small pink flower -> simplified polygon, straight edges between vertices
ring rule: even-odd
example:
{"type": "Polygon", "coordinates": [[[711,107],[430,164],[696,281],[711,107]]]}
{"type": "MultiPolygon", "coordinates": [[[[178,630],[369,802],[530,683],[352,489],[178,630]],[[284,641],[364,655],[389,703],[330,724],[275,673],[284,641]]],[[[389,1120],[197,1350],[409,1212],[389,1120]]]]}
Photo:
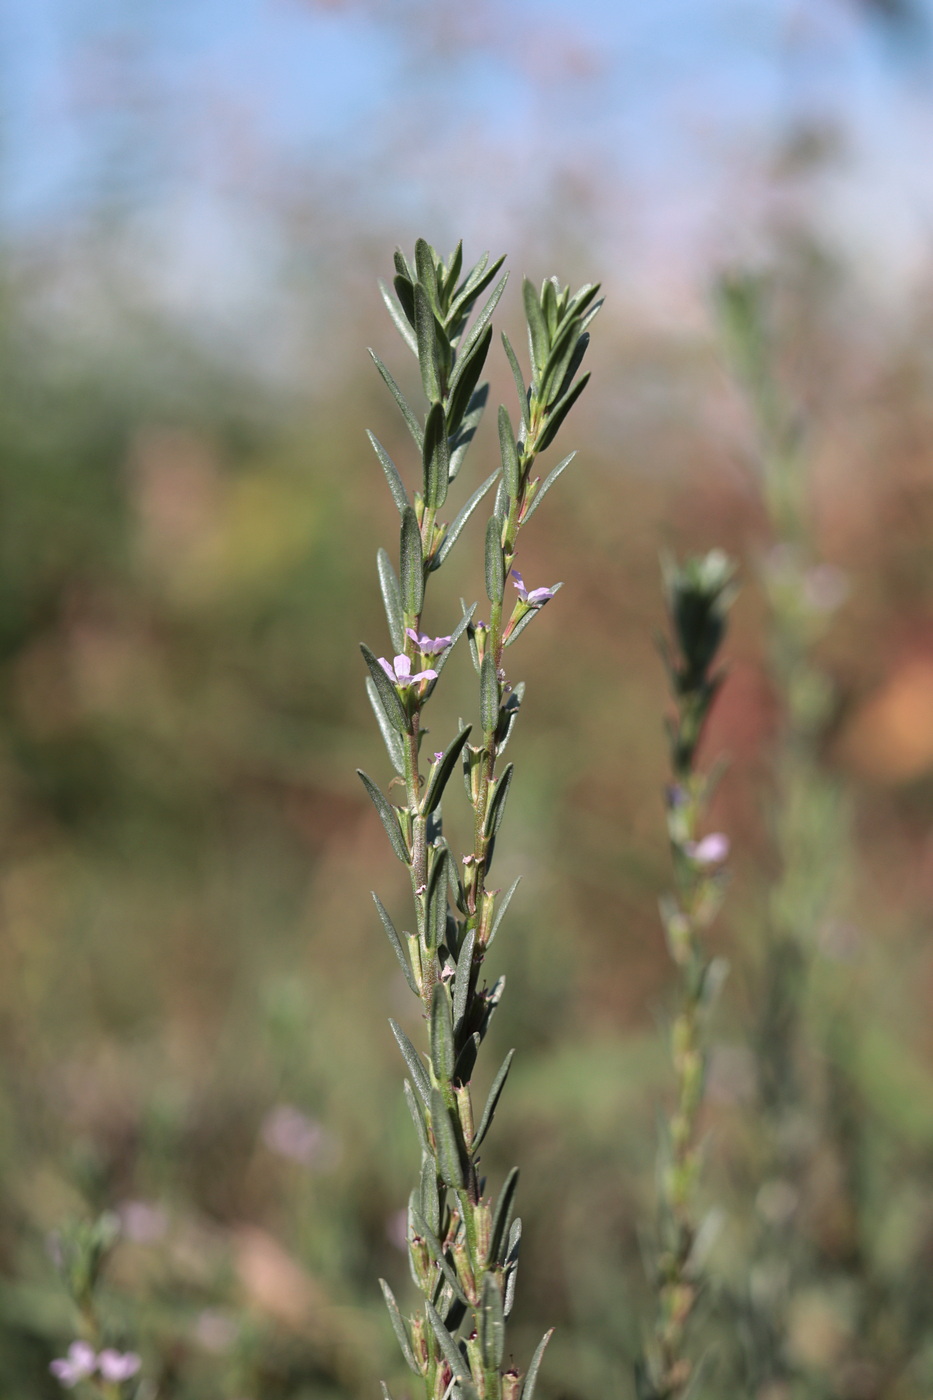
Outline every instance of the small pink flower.
{"type": "Polygon", "coordinates": [[[423,656],[430,656],[437,655],[446,650],[451,644],[452,638],[449,636],[434,638],[433,639],[426,635],[417,633],[414,628],[406,628],[406,635],[416,644],[423,656]]]}
{"type": "Polygon", "coordinates": [[[310,1118],[294,1106],[283,1104],[272,1109],[263,1121],[261,1135],[264,1143],[271,1151],[308,1167],[314,1166],[324,1168],[332,1164],[339,1154],[337,1140],[322,1124],[310,1118]]]}
{"type": "Polygon", "coordinates": [[[168,1219],[166,1211],[160,1205],[136,1200],[131,1200],[123,1203],[118,1210],[124,1236],[129,1240],[141,1244],[152,1244],[164,1236],[168,1227],[168,1219]]]}
{"type": "Polygon", "coordinates": [[[728,836],[722,833],[712,833],[703,838],[698,842],[687,842],[684,846],[685,853],[698,864],[708,866],[719,864],[727,858],[730,850],[730,842],[728,836]]]}
{"type": "Polygon", "coordinates": [[[411,659],[401,653],[394,658],[394,663],[390,665],[387,659],[380,657],[379,662],[389,679],[401,690],[406,690],[412,685],[418,682],[437,678],[437,672],[430,668],[411,675],[411,659]]]}
{"type": "Polygon", "coordinates": [[[65,1388],[72,1388],[81,1380],[92,1374],[97,1364],[97,1356],[92,1346],[85,1341],[75,1341],[69,1346],[67,1357],[53,1360],[50,1364],[49,1370],[65,1388]]]}
{"type": "Polygon", "coordinates": [[[554,596],[554,590],[546,587],[541,587],[530,591],[526,589],[520,572],[513,568],[511,572],[514,581],[513,585],[517,590],[522,601],[529,607],[541,607],[554,596]]]}
{"type": "Polygon", "coordinates": [[[130,1378],[139,1371],[141,1364],[141,1359],[138,1354],[132,1352],[121,1353],[113,1349],[104,1349],[97,1358],[100,1374],[104,1380],[118,1383],[130,1378]]]}

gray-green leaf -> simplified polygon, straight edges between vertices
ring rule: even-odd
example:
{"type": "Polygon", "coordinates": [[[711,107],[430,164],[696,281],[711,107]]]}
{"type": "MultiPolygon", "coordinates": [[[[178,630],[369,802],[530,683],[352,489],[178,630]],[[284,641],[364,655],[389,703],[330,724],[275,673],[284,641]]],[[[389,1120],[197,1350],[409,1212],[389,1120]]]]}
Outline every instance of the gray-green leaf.
{"type": "Polygon", "coordinates": [[[423,605],[424,587],[423,552],[420,530],[414,509],[407,505],[402,514],[400,545],[400,565],[402,596],[405,612],[412,617],[419,616],[423,605]]]}
{"type": "Polygon", "coordinates": [[[395,808],[388,801],[379,789],[363,771],[358,769],[357,771],[379,815],[396,855],[403,864],[410,865],[411,859],[395,808]]]}
{"type": "Polygon", "coordinates": [[[462,1189],[464,1185],[463,1169],[459,1145],[451,1115],[447,1108],[440,1090],[435,1087],[431,1091],[430,1105],[432,1124],[437,1151],[439,1174],[446,1185],[453,1189],[462,1189]]]}
{"type": "Polygon", "coordinates": [[[383,600],[391,642],[396,654],[403,651],[405,643],[401,593],[400,586],[390,559],[386,551],[380,547],[377,553],[377,567],[381,592],[383,600]]]}
{"type": "Polygon", "coordinates": [[[381,464],[389,486],[394,501],[401,514],[408,504],[407,494],[399,473],[394,463],[379,441],[371,431],[367,430],[367,435],[381,464]]]}
{"type": "Polygon", "coordinates": [[[471,1151],[475,1154],[488,1131],[493,1120],[494,1114],[506,1082],[515,1051],[511,1049],[508,1053],[497,1074],[489,1093],[482,1117],[474,1138],[471,1151]]]}
{"type": "Polygon", "coordinates": [[[407,1065],[412,1075],[414,1085],[426,1107],[430,1107],[431,1101],[431,1087],[426,1068],[421,1058],[410,1040],[402,1029],[393,1018],[389,1018],[389,1023],[407,1065]]]}
{"type": "Polygon", "coordinates": [[[375,892],[371,892],[374,901],[386,934],[399,962],[410,988],[415,995],[419,995],[418,989],[414,979],[409,960],[405,953],[393,923],[390,917],[375,892]]]}
{"type": "Polygon", "coordinates": [[[410,1339],[391,1289],[386,1281],[380,1278],[379,1281],[390,1317],[391,1323],[405,1360],[413,1372],[417,1375],[421,1374],[412,1352],[410,1339]]]}

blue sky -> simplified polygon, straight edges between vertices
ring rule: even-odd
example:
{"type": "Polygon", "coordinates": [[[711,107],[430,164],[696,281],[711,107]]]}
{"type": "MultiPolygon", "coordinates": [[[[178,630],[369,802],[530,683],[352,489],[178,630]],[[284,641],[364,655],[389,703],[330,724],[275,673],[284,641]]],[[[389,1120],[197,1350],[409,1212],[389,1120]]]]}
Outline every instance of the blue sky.
{"type": "Polygon", "coordinates": [[[769,173],[780,137],[805,120],[822,121],[839,136],[842,153],[808,194],[828,228],[869,264],[922,261],[933,211],[927,155],[933,131],[929,56],[911,35],[896,55],[885,35],[857,18],[855,0],[476,0],[467,14],[454,0],[6,0],[1,211],[7,229],[23,237],[67,228],[107,200],[147,220],[166,262],[197,281],[200,268],[226,266],[232,278],[255,277],[276,224],[331,211],[354,227],[428,229],[441,243],[461,230],[479,242],[581,240],[603,243],[606,257],[629,263],[634,284],[660,266],[675,279],[734,241],[738,252],[750,250],[772,204],[769,173]]]}

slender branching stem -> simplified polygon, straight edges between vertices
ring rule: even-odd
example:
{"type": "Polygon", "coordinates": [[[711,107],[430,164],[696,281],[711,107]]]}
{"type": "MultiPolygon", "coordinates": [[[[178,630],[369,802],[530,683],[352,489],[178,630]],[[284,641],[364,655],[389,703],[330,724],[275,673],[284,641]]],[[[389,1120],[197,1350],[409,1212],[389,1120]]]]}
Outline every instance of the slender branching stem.
{"type": "Polygon", "coordinates": [[[387,1284],[382,1287],[405,1361],[423,1383],[425,1399],[531,1400],[546,1337],[524,1375],[505,1361],[505,1326],[514,1294],[522,1222],[512,1216],[517,1173],[513,1169],[495,1200],[486,1194],[478,1155],[509,1073],[510,1051],[477,1121],[471,1086],[476,1057],[502,993],[504,978],[489,987],[481,981],[483,963],[508,897],[496,908],[497,893],[486,886],[512,777],[512,766],[496,768],[521,704],[524,687],[506,682],[503,651],[559,587],[528,590],[515,572],[518,600],[508,613],[504,589],[513,570],[518,530],[570,459],[564,459],[543,485],[530,474],[537,455],[549,445],[589,376],[576,377],[588,342],[587,325],[598,309],[595,286],[573,295],[553,280],[524,290],[532,380],[527,389],[512,348],[504,342],[520,394],[521,422],[517,437],[504,407],[499,412],[501,464],[449,524],[438,518],[485,407],[489,386],[478,383],[492,338],[490,319],[506,281],[500,278],[482,307],[477,306],[502,265],[485,257],[464,275],[459,245],[446,263],[420,239],[412,263],[397,251],[394,292],[382,291],[396,326],[417,358],[428,407],[421,423],[385,365],[375,361],[421,452],[423,483],[411,498],[382,444],[372,440],[401,517],[399,573],[381,550],[378,572],[395,659],[378,658],[364,646],[370,700],[405,796],[400,808],[361,773],[397,856],[410,870],[417,934],[399,936],[386,910],[377,901],[380,917],[410,985],[421,1001],[427,1028],[426,1055],[393,1022],[393,1030],[409,1071],[406,1093],[422,1152],[420,1179],[409,1201],[408,1244],[412,1277],[423,1298],[421,1312],[404,1319],[387,1284]],[[421,633],[431,575],[442,565],[465,522],[496,483],[495,506],[486,528],[484,562],[490,624],[475,622],[473,606],[447,636],[432,638],[421,633]],[[480,743],[471,746],[469,725],[422,770],[423,713],[454,643],[465,631],[480,684],[480,743]],[[473,818],[473,844],[458,864],[443,835],[441,801],[456,764],[461,763],[473,818]]]}

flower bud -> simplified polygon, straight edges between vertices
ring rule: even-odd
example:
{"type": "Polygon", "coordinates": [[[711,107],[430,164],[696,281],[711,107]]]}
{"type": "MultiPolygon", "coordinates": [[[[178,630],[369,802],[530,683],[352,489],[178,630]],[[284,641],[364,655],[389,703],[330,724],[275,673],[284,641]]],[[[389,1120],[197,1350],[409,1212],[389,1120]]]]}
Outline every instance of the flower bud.
{"type": "Polygon", "coordinates": [[[469,1087],[467,1084],[454,1085],[454,1093],[459,1117],[463,1132],[464,1142],[468,1152],[472,1145],[475,1130],[474,1125],[472,1104],[469,1087]]]}
{"type": "Polygon", "coordinates": [[[502,1374],[502,1400],[518,1400],[521,1394],[523,1378],[519,1371],[511,1369],[502,1374]]]}

